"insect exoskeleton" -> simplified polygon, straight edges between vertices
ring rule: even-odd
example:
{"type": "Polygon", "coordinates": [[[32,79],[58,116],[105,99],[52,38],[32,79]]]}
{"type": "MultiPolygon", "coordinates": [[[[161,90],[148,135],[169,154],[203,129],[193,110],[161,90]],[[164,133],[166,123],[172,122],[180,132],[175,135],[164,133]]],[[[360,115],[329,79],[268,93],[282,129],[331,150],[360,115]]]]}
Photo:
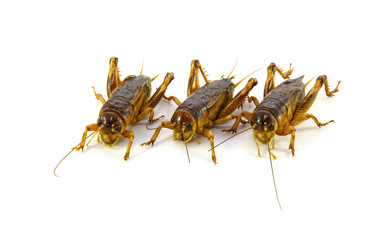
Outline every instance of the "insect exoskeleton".
{"type": "MultiPolygon", "coordinates": [[[[212,81],[208,80],[204,70],[198,60],[193,60],[191,64],[191,70],[189,78],[187,93],[188,97],[182,104],[176,97],[169,97],[168,100],[173,100],[178,106],[170,121],[163,121],[157,129],[150,141],[141,145],[148,145],[153,144],[163,127],[173,130],[173,140],[182,140],[186,147],[187,155],[187,143],[195,139],[199,142],[196,135],[200,135],[206,137],[210,142],[211,148],[214,148],[214,137],[210,128],[214,126],[238,117],[237,115],[232,114],[243,102],[251,90],[257,83],[256,78],[251,78],[246,85],[237,95],[233,97],[234,88],[239,85],[242,81],[255,72],[250,74],[235,84],[231,80],[235,77],[230,77],[234,68],[227,77],[212,81]],[[206,83],[204,86],[200,87],[199,82],[199,73],[200,71],[206,83]]],[[[214,151],[212,151],[212,161],[216,164],[216,156],[214,151]]],[[[189,154],[188,158],[190,162],[189,154]]]]}
{"type": "Polygon", "coordinates": [[[189,111],[182,109],[177,110],[179,111],[175,111],[171,119],[171,123],[173,126],[173,140],[181,140],[185,142],[190,142],[192,139],[197,128],[197,123],[195,118],[192,113],[189,112],[189,111]]]}
{"type": "MultiPolygon", "coordinates": [[[[272,62],[267,69],[268,72],[264,90],[264,98],[260,104],[256,97],[250,97],[248,101],[253,101],[256,106],[253,112],[243,111],[238,117],[231,129],[224,131],[235,133],[239,123],[239,118],[244,117],[249,121],[251,128],[244,130],[241,133],[253,128],[253,134],[258,150],[258,155],[261,156],[258,142],[267,144],[272,171],[271,157],[276,158],[270,150],[270,145],[274,150],[274,138],[276,134],[282,136],[291,134],[291,138],[289,146],[293,156],[295,155],[294,144],[296,130],[295,126],[304,121],[310,118],[320,127],[324,126],[335,120],[332,120],[322,124],[314,115],[307,113],[314,102],[320,89],[324,84],[327,97],[332,97],[338,90],[339,82],[334,90],[330,91],[327,76],[323,75],[318,77],[315,84],[306,95],[305,92],[305,87],[309,84],[311,80],[305,84],[302,82],[304,75],[295,79],[288,79],[293,70],[290,65],[289,71],[285,72],[272,62]],[[286,80],[277,86],[275,86],[275,76],[276,70],[286,80]]],[[[273,175],[274,186],[275,186],[274,173],[273,175]]],[[[277,191],[276,192],[278,203],[279,203],[277,191]]]]}
{"type": "Polygon", "coordinates": [[[149,115],[149,124],[159,120],[162,116],[154,119],[154,109],[163,97],[168,86],[175,77],[171,72],[167,73],[162,84],[156,89],[155,93],[151,96],[151,83],[157,76],[151,78],[142,74],[143,64],[140,72],[138,76],[133,75],[129,75],[122,82],[120,79],[118,64],[118,58],[112,57],[109,63],[109,70],[107,80],[107,102],[101,94],[96,93],[93,87],[95,96],[103,105],[98,116],[97,122],[87,125],[83,133],[81,142],[68,153],[58,164],[54,169],[54,173],[59,164],[74,150],[79,150],[84,148],[86,139],[92,136],[91,140],[87,144],[96,136],[100,137],[107,146],[111,146],[117,143],[121,136],[130,140],[124,157],[126,161],[129,157],[131,146],[135,135],[133,131],[127,129],[128,125],[135,124],[149,115]],[[89,131],[93,132],[86,136],[89,131]]]}

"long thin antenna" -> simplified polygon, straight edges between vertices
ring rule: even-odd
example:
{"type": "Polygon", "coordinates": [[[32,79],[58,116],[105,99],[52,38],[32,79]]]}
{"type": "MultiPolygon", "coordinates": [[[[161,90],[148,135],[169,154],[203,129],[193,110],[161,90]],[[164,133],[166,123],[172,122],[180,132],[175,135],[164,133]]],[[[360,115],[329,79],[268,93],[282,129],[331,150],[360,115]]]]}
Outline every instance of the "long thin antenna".
{"type": "Polygon", "coordinates": [[[238,62],[238,58],[233,68],[230,73],[227,77],[227,79],[230,77],[234,70],[238,62]]]}
{"type": "Polygon", "coordinates": [[[269,156],[271,169],[273,182],[274,184],[275,192],[277,200],[279,206],[281,211],[282,211],[282,208],[279,200],[276,184],[274,174],[272,161],[271,157],[270,144],[270,140],[267,145],[268,145],[269,156]]]}
{"type": "MultiPolygon", "coordinates": [[[[78,144],[74,147],[73,147],[71,151],[66,154],[58,163],[55,168],[54,167],[53,173],[56,177],[60,177],[56,174],[56,170],[58,167],[68,155],[70,155],[80,144],[80,143],[78,144]]],[[[85,138],[87,139],[92,135],[96,133],[97,132],[99,131],[94,131],[94,132],[90,134],[85,138]]]]}
{"type": "Polygon", "coordinates": [[[235,88],[236,87],[243,81],[248,77],[255,73],[256,72],[262,69],[263,68],[260,68],[256,70],[249,74],[241,80],[235,84],[235,88]]]}
{"type": "Polygon", "coordinates": [[[189,163],[191,163],[190,160],[189,154],[187,146],[187,142],[185,140],[184,142],[184,146],[185,144],[186,151],[188,158],[189,163]]]}
{"type": "Polygon", "coordinates": [[[253,128],[251,127],[249,128],[248,128],[244,130],[241,130],[243,131],[237,133],[230,137],[224,140],[218,144],[216,145],[212,148],[207,151],[210,151],[217,147],[225,142],[238,135],[251,129],[253,128]]]}

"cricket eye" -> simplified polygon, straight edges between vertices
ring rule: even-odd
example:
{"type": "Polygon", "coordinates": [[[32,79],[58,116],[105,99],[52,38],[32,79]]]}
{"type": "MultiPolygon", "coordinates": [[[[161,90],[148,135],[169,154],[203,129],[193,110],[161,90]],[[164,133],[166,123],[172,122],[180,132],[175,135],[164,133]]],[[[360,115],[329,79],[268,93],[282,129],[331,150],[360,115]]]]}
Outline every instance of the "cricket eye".
{"type": "Polygon", "coordinates": [[[99,128],[102,124],[102,120],[100,119],[98,119],[97,124],[99,128]]]}
{"type": "Polygon", "coordinates": [[[121,130],[121,126],[119,125],[115,127],[115,130],[118,132],[122,131],[121,130]]]}
{"type": "Polygon", "coordinates": [[[268,127],[268,130],[273,131],[274,129],[274,123],[270,123],[268,127]]]}
{"type": "Polygon", "coordinates": [[[254,125],[254,121],[253,117],[250,121],[250,125],[253,126],[254,125]]]}
{"type": "Polygon", "coordinates": [[[191,123],[187,123],[186,128],[186,129],[190,131],[191,129],[192,131],[192,124],[191,123]]]}

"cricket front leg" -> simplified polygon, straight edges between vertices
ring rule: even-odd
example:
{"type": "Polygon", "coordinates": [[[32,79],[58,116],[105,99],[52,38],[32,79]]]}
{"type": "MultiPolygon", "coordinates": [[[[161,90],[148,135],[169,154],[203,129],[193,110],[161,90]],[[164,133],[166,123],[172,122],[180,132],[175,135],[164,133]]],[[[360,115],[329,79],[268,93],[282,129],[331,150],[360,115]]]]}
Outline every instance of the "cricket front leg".
{"type": "Polygon", "coordinates": [[[215,165],[216,163],[216,157],[214,149],[214,140],[213,142],[214,137],[212,131],[209,129],[204,129],[200,131],[197,131],[197,134],[201,135],[207,138],[210,142],[211,151],[212,155],[212,161],[213,161],[215,165]]]}
{"type": "Polygon", "coordinates": [[[155,132],[150,140],[151,141],[146,142],[141,144],[141,146],[148,145],[153,145],[157,138],[160,132],[163,127],[171,129],[173,129],[172,125],[170,121],[164,121],[157,127],[155,132]]]}
{"type": "Polygon", "coordinates": [[[134,132],[129,130],[127,130],[122,133],[122,136],[129,139],[129,143],[124,157],[124,160],[127,160],[129,157],[130,151],[134,137],[135,137],[134,132]]]}
{"type": "Polygon", "coordinates": [[[81,142],[79,143],[77,147],[73,148],[78,151],[81,149],[82,151],[85,145],[85,142],[87,138],[87,135],[88,131],[94,131],[94,132],[98,130],[98,128],[97,124],[94,123],[92,124],[87,125],[84,132],[83,133],[81,142]]]}
{"type": "Polygon", "coordinates": [[[250,120],[252,117],[252,113],[251,113],[247,111],[243,111],[238,115],[234,115],[236,119],[231,129],[223,130],[222,130],[223,132],[236,133],[238,127],[241,122],[244,124],[245,124],[250,121],[250,120]],[[249,121],[244,121],[243,122],[242,117],[244,117],[249,121]]]}
{"type": "Polygon", "coordinates": [[[291,134],[290,144],[289,145],[289,149],[291,150],[292,154],[292,156],[295,156],[295,151],[294,146],[295,136],[296,130],[294,126],[289,124],[290,125],[285,125],[281,130],[277,131],[277,134],[283,136],[287,136],[285,135],[291,134]]]}

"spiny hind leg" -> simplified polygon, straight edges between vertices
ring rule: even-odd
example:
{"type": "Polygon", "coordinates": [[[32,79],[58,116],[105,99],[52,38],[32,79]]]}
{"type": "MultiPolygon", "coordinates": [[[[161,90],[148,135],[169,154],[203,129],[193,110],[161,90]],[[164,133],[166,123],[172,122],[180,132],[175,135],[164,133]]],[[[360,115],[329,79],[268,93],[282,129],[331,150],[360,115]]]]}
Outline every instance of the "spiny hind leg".
{"type": "Polygon", "coordinates": [[[308,120],[310,118],[316,123],[318,127],[322,127],[327,125],[332,122],[336,122],[333,120],[331,120],[325,123],[323,123],[319,122],[317,118],[314,115],[306,113],[306,114],[301,115],[296,117],[295,122],[293,120],[290,124],[297,125],[302,122],[308,120]]]}
{"type": "Polygon", "coordinates": [[[127,160],[129,157],[130,151],[134,137],[135,137],[134,132],[129,130],[125,130],[121,135],[124,137],[129,139],[129,143],[124,157],[124,160],[127,160]]]}
{"type": "Polygon", "coordinates": [[[221,111],[218,116],[218,118],[222,118],[227,116],[231,114],[240,106],[241,106],[244,101],[248,96],[248,95],[253,88],[253,87],[257,85],[258,83],[257,79],[253,78],[250,78],[248,82],[244,88],[237,93],[225,107],[221,111]]]}
{"type": "Polygon", "coordinates": [[[199,71],[201,72],[204,79],[207,84],[209,81],[205,72],[199,61],[200,60],[193,60],[191,63],[191,69],[189,77],[187,93],[187,96],[189,96],[194,93],[194,92],[200,88],[199,79],[199,71]]]}
{"type": "Polygon", "coordinates": [[[277,68],[278,73],[280,74],[283,79],[285,79],[289,78],[292,73],[294,69],[293,67],[292,69],[292,63],[290,63],[289,70],[285,72],[284,71],[282,68],[278,67],[277,68]]]}
{"type": "Polygon", "coordinates": [[[85,146],[85,142],[87,138],[87,135],[88,131],[94,131],[94,132],[98,130],[98,127],[96,123],[91,124],[87,125],[84,132],[83,133],[81,142],[79,143],[77,147],[73,148],[78,151],[79,149],[83,150],[84,146],[85,146]]]}
{"type": "Polygon", "coordinates": [[[272,63],[268,66],[267,71],[267,77],[264,90],[264,97],[273,89],[275,88],[275,72],[278,71],[278,72],[284,79],[289,78],[294,68],[292,68],[292,64],[290,64],[289,70],[285,72],[284,72],[282,68],[278,67],[277,67],[275,63],[272,63]]]}
{"type": "Polygon", "coordinates": [[[324,79],[325,89],[326,94],[328,97],[332,97],[335,95],[333,94],[339,91],[339,89],[338,88],[341,82],[341,81],[338,82],[336,88],[334,90],[330,91],[329,89],[329,85],[328,80],[326,75],[323,75],[323,76],[325,80],[324,79]]]}
{"type": "Polygon", "coordinates": [[[153,95],[143,104],[142,109],[145,109],[149,107],[151,108],[155,108],[163,97],[166,90],[169,85],[174,78],[174,74],[169,72],[170,73],[167,73],[162,84],[158,87],[153,95]]]}
{"type": "Polygon", "coordinates": [[[301,102],[295,113],[294,117],[290,123],[290,125],[294,126],[310,118],[312,118],[319,127],[324,126],[331,122],[335,122],[332,120],[326,123],[322,123],[318,121],[318,120],[315,116],[311,114],[307,114],[307,112],[310,108],[314,102],[320,90],[325,83],[325,90],[326,94],[328,97],[332,97],[334,93],[338,91],[339,82],[336,88],[332,91],[329,90],[329,87],[326,75],[322,75],[317,78],[316,82],[312,88],[301,102]]]}
{"type": "Polygon", "coordinates": [[[114,57],[111,57],[110,60],[109,65],[109,69],[107,81],[107,95],[108,99],[110,97],[112,92],[118,87],[121,82],[119,73],[118,62],[118,58],[114,57]]]}
{"type": "Polygon", "coordinates": [[[267,78],[265,83],[264,92],[264,97],[273,89],[275,88],[275,75],[277,67],[275,63],[272,63],[268,66],[267,71],[267,78]]]}

